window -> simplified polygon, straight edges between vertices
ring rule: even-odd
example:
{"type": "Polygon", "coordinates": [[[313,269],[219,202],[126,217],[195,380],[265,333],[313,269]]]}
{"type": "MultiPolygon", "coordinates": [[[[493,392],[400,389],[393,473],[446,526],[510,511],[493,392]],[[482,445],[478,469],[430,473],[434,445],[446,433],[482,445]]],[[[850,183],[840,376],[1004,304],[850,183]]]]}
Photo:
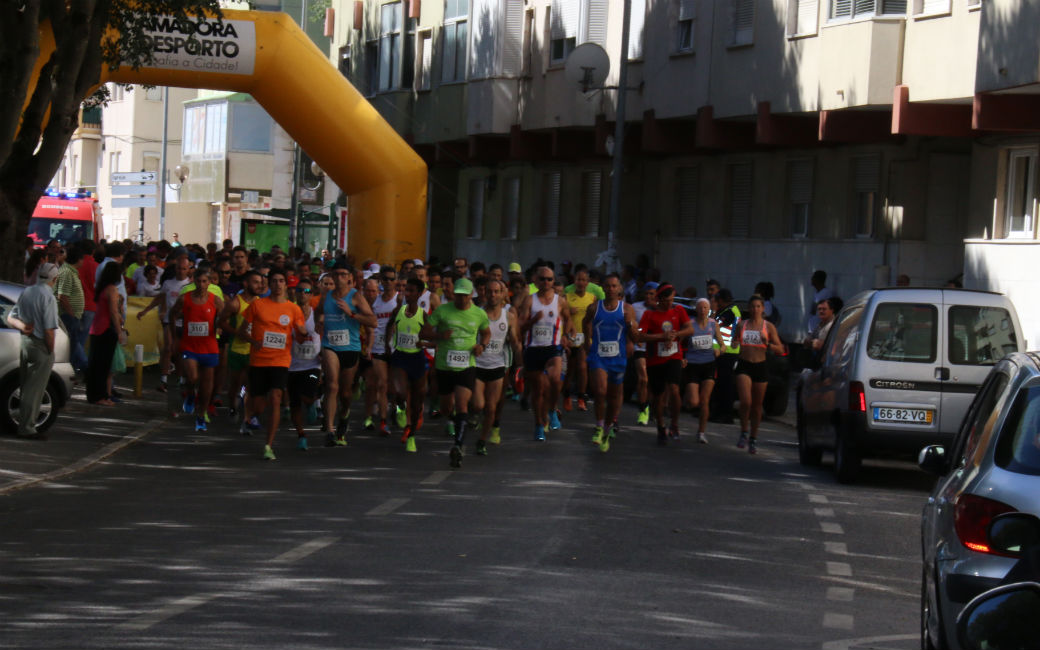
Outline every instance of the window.
{"type": "Polygon", "coordinates": [[[232,107],[231,124],[231,137],[230,150],[267,153],[272,151],[273,120],[260,105],[249,103],[234,103],[232,107]]]}
{"type": "Polygon", "coordinates": [[[521,76],[528,76],[532,74],[533,49],[535,45],[535,40],[533,35],[535,23],[535,13],[533,9],[530,9],[525,12],[522,39],[522,49],[521,76]]]}
{"type": "Polygon", "coordinates": [[[518,226],[520,213],[521,189],[521,177],[512,177],[505,180],[504,213],[501,228],[501,239],[516,239],[518,235],[518,226]]]}
{"type": "Polygon", "coordinates": [[[347,44],[340,48],[339,53],[339,63],[338,68],[340,73],[347,79],[351,79],[352,67],[351,45],[347,44]]]}
{"type": "Polygon", "coordinates": [[[553,0],[550,11],[550,64],[557,64],[563,63],[576,46],[578,33],[579,0],[553,0]]]}
{"type": "Polygon", "coordinates": [[[845,364],[850,360],[856,348],[859,336],[859,331],[858,327],[863,315],[863,308],[861,306],[844,309],[836,316],[837,320],[831,328],[824,345],[826,352],[823,362],[823,366],[831,366],[835,364],[845,364]]]}
{"type": "Polygon", "coordinates": [[[878,202],[880,167],[880,157],[876,155],[857,157],[853,159],[853,201],[854,233],[856,237],[865,238],[872,237],[874,233],[873,228],[878,208],[878,202]]]}
{"type": "MultiPolygon", "coordinates": [[[[969,458],[975,454],[983,433],[987,428],[987,423],[999,414],[998,403],[1002,398],[1010,377],[1000,371],[989,375],[976,395],[962,421],[948,458],[957,469],[963,468],[969,458]]],[[[1007,423],[1013,422],[1015,418],[1008,418],[1007,423]]],[[[1005,425],[1006,431],[1009,425],[1005,425]]],[[[998,448],[998,458],[1000,453],[998,448]]]]}
{"type": "Polygon", "coordinates": [[[163,89],[157,86],[153,86],[145,88],[145,99],[148,101],[162,101],[163,89]]]}
{"type": "Polygon", "coordinates": [[[110,93],[110,98],[112,102],[119,101],[123,101],[125,98],[125,86],[120,84],[112,83],[109,85],[110,93]]]}
{"type": "Polygon", "coordinates": [[[696,14],[696,5],[695,0],[678,0],[679,4],[675,47],[675,51],[679,53],[689,52],[693,52],[695,42],[694,33],[696,14]]]}
{"type": "Polygon", "coordinates": [[[730,236],[737,238],[745,238],[749,236],[752,199],[752,184],[753,168],[752,163],[731,164],[728,169],[729,184],[730,236]]]}
{"type": "Polygon", "coordinates": [[[937,308],[932,304],[883,303],[877,306],[870,330],[867,345],[868,356],[873,359],[889,361],[920,363],[932,363],[936,360],[937,334],[937,308]]]}
{"type": "Polygon", "coordinates": [[[993,365],[1009,354],[1018,350],[1017,337],[1010,315],[1006,310],[999,308],[971,306],[951,306],[949,311],[948,358],[953,365],[993,365]]]}
{"type": "Polygon", "coordinates": [[[916,15],[932,15],[950,13],[951,9],[951,0],[914,0],[913,7],[913,13],[916,15]]]}
{"type": "Polygon", "coordinates": [[[753,43],[754,7],[755,0],[730,0],[730,46],[747,45],[753,43]]]}
{"type": "Polygon", "coordinates": [[[445,0],[445,6],[443,32],[443,52],[441,81],[446,83],[465,81],[468,36],[467,25],[469,10],[469,0],[445,0]]]}
{"type": "Polygon", "coordinates": [[[602,209],[602,171],[587,171],[582,173],[581,183],[582,187],[580,217],[580,235],[586,237],[600,237],[600,224],[602,209]]]}
{"type": "Polygon", "coordinates": [[[787,36],[804,35],[809,35],[817,33],[818,10],[818,0],[788,0],[787,36]]]}
{"type": "Polygon", "coordinates": [[[829,19],[838,20],[868,17],[876,15],[905,15],[907,8],[907,0],[830,0],[830,6],[829,19]]]}
{"type": "Polygon", "coordinates": [[[788,213],[792,236],[802,238],[808,237],[813,191],[813,165],[811,160],[793,160],[788,162],[787,175],[788,213]]]}
{"type": "Polygon", "coordinates": [[[643,50],[644,34],[646,11],[646,0],[630,0],[630,21],[628,51],[627,59],[631,60],[640,59],[643,57],[643,50]]]}
{"type": "Polygon", "coordinates": [[[694,237],[696,233],[696,224],[698,212],[699,184],[699,167],[678,167],[676,171],[676,232],[679,237],[694,237]]]}
{"type": "Polygon", "coordinates": [[[184,124],[184,134],[182,142],[182,154],[200,156],[206,154],[219,154],[224,152],[226,148],[227,118],[227,102],[222,101],[213,103],[188,105],[185,109],[184,124]]]}
{"type": "Polygon", "coordinates": [[[537,235],[553,237],[557,236],[559,232],[559,223],[561,196],[561,187],[562,173],[558,171],[544,173],[542,179],[542,208],[537,235]]]}
{"type": "Polygon", "coordinates": [[[109,156],[109,174],[116,173],[120,172],[120,164],[121,152],[111,152],[109,156]]]}
{"type": "MultiPolygon", "coordinates": [[[[1000,433],[994,460],[998,466],[1012,472],[1031,475],[1040,475],[1040,447],[1037,440],[1037,433],[1040,428],[1040,386],[1032,385],[1019,390],[1000,433]]],[[[997,411],[995,402],[989,413],[997,411]]]]}
{"type": "Polygon", "coordinates": [[[378,89],[379,71],[379,45],[378,41],[368,41],[365,46],[365,86],[367,96],[371,97],[375,95],[378,89]]]}
{"type": "Polygon", "coordinates": [[[1010,150],[1006,176],[1007,192],[1005,206],[1005,222],[1006,236],[1010,238],[1031,238],[1035,227],[1036,201],[1036,181],[1038,153],[1036,149],[1010,150]]]}
{"type": "Polygon", "coordinates": [[[420,32],[418,39],[418,53],[419,67],[416,82],[416,90],[421,91],[427,91],[431,89],[432,72],[433,40],[431,31],[420,32]]]}
{"type": "Polygon", "coordinates": [[[222,102],[206,105],[205,128],[205,153],[219,153],[225,151],[226,139],[227,113],[227,102],[222,102]]]}
{"type": "Polygon", "coordinates": [[[478,239],[482,238],[482,231],[484,215],[484,197],[485,179],[481,178],[469,180],[466,237],[471,238],[478,239]]]}
{"type": "Polygon", "coordinates": [[[379,91],[387,91],[398,87],[400,72],[400,66],[401,54],[400,49],[403,5],[400,1],[381,5],[380,35],[378,44],[379,56],[378,83],[377,87],[379,91]]]}

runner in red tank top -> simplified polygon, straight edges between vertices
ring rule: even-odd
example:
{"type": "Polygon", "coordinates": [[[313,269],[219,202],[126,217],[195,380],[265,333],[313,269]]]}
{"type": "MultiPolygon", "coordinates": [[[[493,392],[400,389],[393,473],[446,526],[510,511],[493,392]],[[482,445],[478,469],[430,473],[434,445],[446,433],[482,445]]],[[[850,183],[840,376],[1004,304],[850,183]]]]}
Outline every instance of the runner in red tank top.
{"type": "Polygon", "coordinates": [[[223,310],[223,301],[209,292],[210,276],[207,268],[195,271],[195,290],[179,297],[171,310],[171,323],[178,316],[183,316],[183,334],[181,340],[183,363],[188,384],[188,393],[183,404],[183,410],[187,413],[196,413],[195,431],[206,431],[208,419],[207,409],[213,392],[214,370],[219,363],[219,350],[216,327],[217,317],[223,310]]]}

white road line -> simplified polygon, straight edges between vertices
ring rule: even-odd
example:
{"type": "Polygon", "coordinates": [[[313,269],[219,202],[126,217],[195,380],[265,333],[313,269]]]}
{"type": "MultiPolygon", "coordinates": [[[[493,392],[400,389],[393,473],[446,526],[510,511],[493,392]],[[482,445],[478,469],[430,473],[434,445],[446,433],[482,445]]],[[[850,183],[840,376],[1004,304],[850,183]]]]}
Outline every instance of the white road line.
{"type": "Polygon", "coordinates": [[[339,537],[320,537],[313,540],[309,541],[274,558],[271,562],[278,563],[289,563],[297,561],[331,545],[339,541],[339,537]]]}
{"type": "Polygon", "coordinates": [[[823,627],[831,629],[852,630],[854,626],[854,621],[853,616],[845,614],[840,614],[828,612],[824,614],[822,623],[823,627]]]}
{"type": "Polygon", "coordinates": [[[826,564],[828,576],[852,577],[852,568],[850,564],[843,562],[839,562],[827,561],[826,564]]]}
{"type": "Polygon", "coordinates": [[[851,602],[854,598],[855,590],[851,588],[841,587],[828,587],[826,594],[826,599],[830,601],[843,602],[851,602]]]}
{"type": "Polygon", "coordinates": [[[824,533],[833,534],[844,534],[844,531],[841,525],[833,522],[824,521],[820,523],[821,528],[824,533]]]}
{"type": "Polygon", "coordinates": [[[826,518],[832,518],[835,516],[835,512],[833,508],[814,508],[814,513],[817,517],[826,518]]]}
{"type": "Polygon", "coordinates": [[[449,471],[435,471],[428,477],[420,482],[420,485],[438,485],[453,473],[449,471]]]}
{"type": "Polygon", "coordinates": [[[203,593],[184,597],[154,611],[134,618],[114,628],[120,630],[145,630],[161,622],[203,605],[225,594],[219,593],[203,593]]]}
{"type": "Polygon", "coordinates": [[[825,552],[833,554],[844,555],[848,555],[848,551],[846,543],[842,542],[824,541],[825,548],[825,552]]]}
{"type": "Polygon", "coordinates": [[[366,516],[383,516],[391,513],[411,500],[407,498],[393,498],[374,508],[366,513],[366,516]]]}
{"type": "Polygon", "coordinates": [[[911,641],[915,642],[919,639],[918,634],[912,634],[910,635],[893,635],[885,636],[867,637],[856,639],[846,639],[822,643],[821,650],[849,650],[853,648],[876,647],[888,647],[889,644],[898,644],[898,648],[903,646],[898,642],[911,641]]]}
{"type": "Polygon", "coordinates": [[[820,494],[808,494],[808,500],[812,503],[825,504],[829,502],[827,496],[820,494]]]}

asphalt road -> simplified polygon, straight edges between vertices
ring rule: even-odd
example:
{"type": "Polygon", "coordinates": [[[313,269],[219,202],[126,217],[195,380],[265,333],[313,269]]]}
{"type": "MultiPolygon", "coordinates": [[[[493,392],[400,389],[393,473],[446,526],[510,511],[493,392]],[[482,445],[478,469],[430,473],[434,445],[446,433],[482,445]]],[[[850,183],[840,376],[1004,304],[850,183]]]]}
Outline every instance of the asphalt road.
{"type": "Polygon", "coordinates": [[[419,454],[406,454],[398,441],[355,430],[348,448],[322,449],[316,431],[309,452],[293,450],[294,436],[285,432],[276,444],[277,462],[259,461],[261,441],[240,436],[224,418],[205,435],[191,432],[188,417],[171,422],[87,471],[0,498],[0,648],[343,648],[916,648],[919,583],[919,513],[931,481],[909,463],[870,464],[860,485],[836,485],[827,467],[808,470],[798,466],[791,429],[775,422],[764,428],[757,457],[735,448],[736,427],[715,425],[707,446],[689,438],[659,449],[649,427],[626,427],[606,455],[589,444],[591,415],[570,415],[544,445],[530,441],[530,415],[509,404],[501,444],[481,459],[468,450],[460,471],[448,470],[449,440],[432,420],[419,436],[419,454]]]}

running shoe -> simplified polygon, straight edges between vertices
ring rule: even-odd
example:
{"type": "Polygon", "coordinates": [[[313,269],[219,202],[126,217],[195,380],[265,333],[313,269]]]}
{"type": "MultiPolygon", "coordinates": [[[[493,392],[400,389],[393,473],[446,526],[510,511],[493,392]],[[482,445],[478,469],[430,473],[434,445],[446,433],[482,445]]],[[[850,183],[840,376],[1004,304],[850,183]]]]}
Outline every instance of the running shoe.
{"type": "Polygon", "coordinates": [[[600,452],[605,453],[610,450],[610,441],[609,436],[605,436],[599,444],[598,448],[600,452]]]}
{"type": "Polygon", "coordinates": [[[207,431],[207,425],[206,420],[202,417],[195,417],[195,431],[197,432],[201,431],[203,432],[207,431]]]}
{"type": "MultiPolygon", "coordinates": [[[[211,419],[210,414],[207,410],[206,414],[205,412],[202,417],[206,424],[211,423],[211,419]]],[[[216,414],[214,412],[213,417],[216,417],[216,414]]]]}
{"type": "Polygon", "coordinates": [[[415,439],[412,436],[407,439],[405,450],[406,448],[406,452],[414,453],[418,451],[417,450],[415,439]]]}
{"type": "Polygon", "coordinates": [[[249,428],[254,431],[259,430],[261,426],[260,422],[257,416],[254,415],[249,419],[248,424],[249,428]]]}
{"type": "Polygon", "coordinates": [[[340,418],[335,431],[335,437],[339,438],[343,438],[347,432],[349,423],[349,419],[345,417],[340,418]]]}
{"type": "Polygon", "coordinates": [[[167,382],[165,381],[160,381],[156,389],[157,391],[162,393],[166,393],[168,390],[167,382]]]}
{"type": "Polygon", "coordinates": [[[737,441],[736,446],[741,449],[745,448],[748,442],[749,437],[747,432],[741,432],[737,441]]]}
{"type": "Polygon", "coordinates": [[[487,450],[486,441],[478,439],[476,443],[476,449],[475,453],[480,456],[487,456],[487,450]]]}
{"type": "Polygon", "coordinates": [[[446,430],[449,437],[455,437],[455,425],[453,421],[449,419],[446,423],[446,430]]]}
{"type": "Polygon", "coordinates": [[[572,398],[568,396],[564,398],[563,403],[563,409],[568,412],[572,410],[572,398]]]}
{"type": "Polygon", "coordinates": [[[184,413],[188,414],[192,414],[194,411],[195,398],[194,394],[189,393],[184,399],[182,403],[182,409],[184,413]]]}
{"type": "Polygon", "coordinates": [[[680,434],[677,426],[671,426],[668,431],[669,437],[675,440],[679,440],[680,434]]]}
{"type": "Polygon", "coordinates": [[[558,430],[561,428],[561,424],[559,415],[559,411],[554,409],[550,412],[549,421],[549,428],[552,430],[558,430]]]}
{"type": "Polygon", "coordinates": [[[490,433],[489,442],[496,445],[501,444],[501,434],[500,436],[501,427],[497,426],[493,426],[490,433]]]}
{"type": "Polygon", "coordinates": [[[453,445],[450,451],[450,465],[453,469],[457,469],[461,467],[461,462],[463,454],[461,447],[457,445],[453,445]]]}
{"type": "Polygon", "coordinates": [[[265,460],[275,460],[276,457],[271,446],[265,445],[262,458],[265,460]]]}
{"type": "Polygon", "coordinates": [[[708,444],[708,440],[706,436],[705,432],[699,432],[697,438],[699,443],[702,444],[708,444]]]}
{"type": "Polygon", "coordinates": [[[580,411],[587,412],[587,406],[586,399],[582,397],[583,398],[578,398],[577,403],[577,409],[580,411]]]}
{"type": "Polygon", "coordinates": [[[332,447],[336,446],[336,439],[334,433],[328,432],[330,433],[326,433],[325,440],[325,447],[332,447]]]}
{"type": "Polygon", "coordinates": [[[301,451],[308,451],[308,444],[306,436],[302,436],[298,438],[297,449],[301,451]]]}
{"type": "Polygon", "coordinates": [[[240,425],[239,429],[239,433],[244,436],[251,436],[254,430],[251,428],[248,420],[244,420],[240,425]]]}
{"type": "Polygon", "coordinates": [[[407,414],[406,409],[400,406],[396,406],[396,423],[399,428],[404,428],[407,424],[407,414]]]}
{"type": "Polygon", "coordinates": [[[617,436],[619,429],[617,421],[614,421],[611,425],[609,433],[609,437],[613,440],[617,436]]]}
{"type": "Polygon", "coordinates": [[[748,450],[750,454],[757,454],[757,447],[756,438],[750,438],[748,441],[748,450]]]}
{"type": "Polygon", "coordinates": [[[401,438],[401,442],[406,443],[411,438],[412,432],[412,427],[406,426],[402,434],[401,438]]]}
{"type": "Polygon", "coordinates": [[[644,409],[641,410],[637,418],[637,424],[642,425],[648,425],[650,416],[650,408],[648,404],[644,409]]]}
{"type": "Polygon", "coordinates": [[[668,439],[667,433],[664,427],[658,427],[657,440],[658,446],[666,446],[668,439]]]}
{"type": "Polygon", "coordinates": [[[313,402],[306,407],[306,423],[312,425],[318,421],[317,403],[313,402]]]}
{"type": "Polygon", "coordinates": [[[546,440],[545,429],[542,425],[538,425],[535,432],[534,437],[534,441],[539,442],[545,442],[546,440]]]}
{"type": "Polygon", "coordinates": [[[363,423],[364,429],[370,431],[374,429],[374,424],[373,419],[370,415],[364,419],[363,423]]]}
{"type": "Polygon", "coordinates": [[[344,447],[348,444],[345,438],[345,436],[339,436],[335,438],[335,446],[339,446],[344,447]]]}
{"type": "Polygon", "coordinates": [[[592,444],[596,445],[600,445],[604,437],[604,429],[600,426],[596,426],[594,429],[594,434],[592,438],[592,444]]]}
{"type": "Polygon", "coordinates": [[[388,437],[391,433],[387,425],[385,420],[381,420],[379,431],[379,435],[383,437],[388,437]]]}

